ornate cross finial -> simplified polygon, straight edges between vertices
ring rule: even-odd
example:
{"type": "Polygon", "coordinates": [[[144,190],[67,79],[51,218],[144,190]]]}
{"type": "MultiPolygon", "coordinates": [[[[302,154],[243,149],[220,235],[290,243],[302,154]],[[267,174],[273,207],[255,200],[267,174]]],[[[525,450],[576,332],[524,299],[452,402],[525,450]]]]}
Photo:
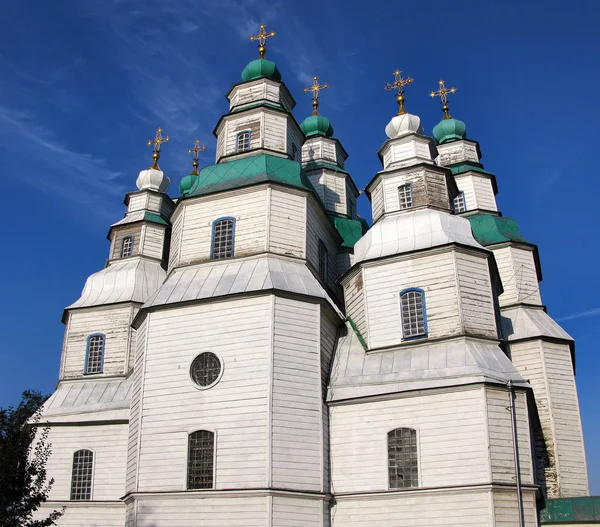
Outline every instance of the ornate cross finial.
{"type": "Polygon", "coordinates": [[[258,41],[259,45],[258,50],[260,59],[265,59],[266,48],[265,44],[268,37],[276,36],[274,31],[266,32],[264,23],[259,26],[259,31],[258,35],[249,36],[251,41],[258,41]]]}
{"type": "Polygon", "coordinates": [[[444,79],[438,82],[439,88],[437,92],[431,91],[430,95],[432,98],[439,97],[443,106],[442,107],[444,114],[443,119],[449,119],[452,117],[449,113],[449,107],[447,103],[447,95],[450,93],[454,93],[458,90],[454,87],[450,88],[446,88],[444,79]]]}
{"type": "Polygon", "coordinates": [[[312,92],[313,102],[312,100],[313,111],[313,115],[318,115],[319,97],[319,91],[330,88],[328,84],[319,85],[318,78],[317,76],[313,76],[313,85],[308,88],[304,88],[304,93],[312,92]]]}
{"type": "Polygon", "coordinates": [[[409,77],[407,79],[403,79],[401,75],[401,71],[397,69],[394,72],[395,79],[394,83],[385,85],[385,89],[389,91],[389,90],[396,89],[397,93],[396,99],[399,105],[398,116],[406,113],[404,106],[404,92],[403,87],[413,82],[413,79],[409,77]]]}
{"type": "Polygon", "coordinates": [[[200,144],[199,140],[195,140],[195,144],[194,148],[188,150],[188,154],[194,153],[193,158],[193,171],[190,173],[193,175],[199,175],[198,168],[198,158],[199,152],[204,151],[205,149],[205,145],[200,145],[200,144]]]}
{"type": "Polygon", "coordinates": [[[169,141],[169,137],[162,138],[162,132],[163,132],[162,128],[158,128],[156,132],[156,136],[153,140],[149,140],[147,144],[149,146],[153,146],[153,160],[154,160],[153,164],[150,168],[157,170],[161,170],[158,165],[158,161],[160,157],[161,144],[169,141]]]}

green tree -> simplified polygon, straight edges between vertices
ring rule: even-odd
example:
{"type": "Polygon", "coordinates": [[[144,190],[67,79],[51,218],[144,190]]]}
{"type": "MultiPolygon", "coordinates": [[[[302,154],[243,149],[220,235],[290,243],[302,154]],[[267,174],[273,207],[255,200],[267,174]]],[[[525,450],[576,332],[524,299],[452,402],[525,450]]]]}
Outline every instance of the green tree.
{"type": "Polygon", "coordinates": [[[39,506],[46,501],[54,479],[47,481],[46,464],[51,452],[51,446],[47,441],[49,429],[36,426],[40,419],[40,409],[47,397],[36,391],[24,391],[20,404],[16,407],[0,408],[0,527],[44,527],[56,525],[56,521],[64,513],[64,509],[52,511],[45,519],[32,520],[32,516],[39,506]]]}

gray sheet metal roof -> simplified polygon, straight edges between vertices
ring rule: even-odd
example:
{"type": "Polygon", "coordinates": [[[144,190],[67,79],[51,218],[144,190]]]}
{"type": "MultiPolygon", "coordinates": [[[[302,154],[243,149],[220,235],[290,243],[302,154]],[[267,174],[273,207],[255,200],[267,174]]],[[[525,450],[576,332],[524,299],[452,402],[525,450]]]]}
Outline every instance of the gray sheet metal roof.
{"type": "Polygon", "coordinates": [[[373,352],[365,352],[352,328],[348,326],[347,331],[338,340],[327,399],[331,401],[401,392],[420,389],[426,389],[481,382],[507,383],[509,379],[520,385],[527,385],[512,363],[499,347],[493,342],[465,337],[456,338],[452,340],[400,347],[399,349],[373,352]]]}
{"type": "Polygon", "coordinates": [[[148,260],[141,257],[133,257],[113,263],[108,267],[91,275],[87,280],[80,298],[65,309],[69,309],[110,304],[129,301],[143,303],[156,291],[167,275],[158,261],[148,260]]]}
{"type": "Polygon", "coordinates": [[[270,255],[260,255],[262,256],[243,259],[212,261],[174,271],[156,293],[143,305],[141,309],[234,294],[274,289],[286,292],[312,296],[326,300],[340,316],[345,317],[304,262],[270,255]]]}
{"type": "Polygon", "coordinates": [[[44,404],[42,410],[42,421],[69,421],[80,420],[84,421],[128,418],[132,377],[125,379],[104,379],[100,378],[68,381],[62,381],[55,392],[44,404]]]}
{"type": "Polygon", "coordinates": [[[539,308],[528,306],[517,306],[515,307],[501,310],[501,314],[502,328],[504,337],[510,341],[514,341],[529,338],[546,336],[548,337],[573,341],[572,337],[540,307],[539,308]]]}

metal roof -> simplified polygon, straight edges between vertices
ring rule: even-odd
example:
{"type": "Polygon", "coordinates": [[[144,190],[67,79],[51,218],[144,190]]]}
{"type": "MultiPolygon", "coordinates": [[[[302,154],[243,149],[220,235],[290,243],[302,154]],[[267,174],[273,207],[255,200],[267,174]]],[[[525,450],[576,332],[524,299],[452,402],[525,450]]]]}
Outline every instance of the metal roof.
{"type": "Polygon", "coordinates": [[[241,259],[219,260],[179,269],[172,273],[163,285],[147,300],[141,309],[222,296],[233,294],[275,289],[286,292],[311,296],[323,299],[328,302],[339,315],[344,318],[342,313],[311,271],[303,261],[269,255],[241,259]]]}
{"type": "Polygon", "coordinates": [[[530,306],[516,306],[511,308],[505,308],[501,310],[502,317],[501,318],[503,334],[508,341],[513,341],[543,336],[571,341],[574,339],[548,315],[541,306],[537,308],[530,306]]]}
{"type": "Polygon", "coordinates": [[[166,274],[158,261],[146,259],[142,257],[131,257],[123,260],[114,262],[104,269],[91,275],[87,280],[80,298],[65,309],[69,309],[110,304],[129,301],[143,303],[156,291],[165,279],[166,274]]]}
{"type": "Polygon", "coordinates": [[[495,342],[465,336],[441,342],[423,342],[418,344],[402,345],[395,349],[382,351],[365,351],[356,333],[348,324],[347,329],[338,339],[327,399],[331,401],[415,390],[482,382],[489,382],[505,384],[510,380],[525,387],[526,382],[509,359],[495,342]]]}

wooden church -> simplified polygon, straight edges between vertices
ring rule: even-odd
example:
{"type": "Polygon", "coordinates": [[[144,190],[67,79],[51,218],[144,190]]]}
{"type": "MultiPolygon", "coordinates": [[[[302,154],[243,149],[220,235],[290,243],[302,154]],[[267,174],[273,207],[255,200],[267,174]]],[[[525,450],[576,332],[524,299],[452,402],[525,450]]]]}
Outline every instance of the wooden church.
{"type": "Polygon", "coordinates": [[[542,274],[536,246],[521,236],[516,222],[497,211],[497,178],[483,167],[478,141],[467,138],[465,123],[450,116],[446,97],[455,90],[439,83],[444,115],[428,137],[418,117],[404,111],[404,86],[412,81],[397,71],[388,89],[396,91],[399,110],[384,130],[387,137],[378,153],[382,166],[364,190],[372,205],[372,226],[356,215],[356,201],[360,193],[345,165],[348,155],[328,119],[318,113],[319,91],[326,87],[313,80],[313,113],[299,125],[291,113],[295,103],[276,65],[265,57],[266,29],[258,33],[259,58],[249,63],[227,95],[230,110],[216,123],[216,163],[198,170],[199,143],[195,143],[193,172],[182,179],[177,197],[168,196],[169,179],[159,167],[161,144],[168,140],[159,129],[154,141],[154,165],[138,173],[137,189],[126,195],[127,214],[109,228],[110,249],[106,267],[89,277],[80,297],[64,310],[65,334],[57,388],[42,410],[53,452],[46,469],[56,481],[41,514],[66,505],[59,526],[146,527],[332,527],[537,526],[550,505],[589,496],[585,454],[575,381],[573,340],[547,313],[538,286],[542,274]]]}

